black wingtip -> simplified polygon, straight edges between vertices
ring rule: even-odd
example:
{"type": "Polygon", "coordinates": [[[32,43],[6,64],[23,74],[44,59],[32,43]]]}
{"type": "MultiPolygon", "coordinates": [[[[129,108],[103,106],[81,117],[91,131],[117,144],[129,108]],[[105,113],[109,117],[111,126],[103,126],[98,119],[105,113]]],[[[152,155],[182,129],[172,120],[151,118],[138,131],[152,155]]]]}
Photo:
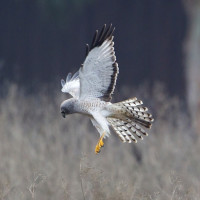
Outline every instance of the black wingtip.
{"type": "Polygon", "coordinates": [[[90,50],[89,44],[86,44],[86,56],[87,56],[90,50]]]}
{"type": "Polygon", "coordinates": [[[101,41],[102,40],[102,36],[103,36],[106,28],[106,24],[103,25],[105,26],[103,26],[99,35],[98,41],[101,41]]]}
{"type": "Polygon", "coordinates": [[[112,22],[108,27],[106,26],[108,25],[104,24],[99,34],[98,30],[96,30],[96,31],[93,38],[90,48],[89,49],[89,45],[87,43],[86,48],[86,56],[88,55],[89,51],[98,46],[101,46],[103,42],[107,39],[111,39],[115,29],[116,28],[112,26],[112,22]]]}
{"type": "Polygon", "coordinates": [[[110,39],[112,37],[115,30],[115,28],[114,26],[110,34],[110,39]]]}
{"type": "Polygon", "coordinates": [[[93,40],[91,45],[91,49],[94,47],[97,40],[98,32],[98,31],[97,29],[94,35],[93,40]]]}

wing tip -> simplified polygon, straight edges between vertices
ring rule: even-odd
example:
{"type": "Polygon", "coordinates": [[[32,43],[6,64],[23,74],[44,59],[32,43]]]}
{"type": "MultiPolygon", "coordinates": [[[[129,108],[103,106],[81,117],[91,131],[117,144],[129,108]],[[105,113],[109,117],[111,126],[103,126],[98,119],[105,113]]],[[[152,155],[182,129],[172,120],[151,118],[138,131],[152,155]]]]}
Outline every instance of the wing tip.
{"type": "Polygon", "coordinates": [[[113,34],[115,30],[115,27],[112,26],[112,24],[111,22],[107,29],[106,26],[108,25],[104,24],[103,26],[100,32],[100,34],[98,30],[96,30],[94,35],[93,38],[92,42],[90,46],[90,49],[88,44],[86,44],[86,56],[88,55],[89,51],[96,47],[101,46],[103,42],[107,39],[112,40],[113,38],[113,34]]]}

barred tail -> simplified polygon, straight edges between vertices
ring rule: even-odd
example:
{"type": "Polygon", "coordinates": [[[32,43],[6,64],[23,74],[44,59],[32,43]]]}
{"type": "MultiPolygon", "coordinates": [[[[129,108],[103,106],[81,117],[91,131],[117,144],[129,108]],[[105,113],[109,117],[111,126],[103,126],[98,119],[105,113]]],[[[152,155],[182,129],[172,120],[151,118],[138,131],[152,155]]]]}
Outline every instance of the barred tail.
{"type": "Polygon", "coordinates": [[[146,128],[151,128],[152,124],[154,120],[151,114],[147,112],[148,108],[141,106],[144,103],[140,100],[137,100],[136,96],[135,98],[130,99],[120,102],[113,104],[119,106],[122,111],[123,115],[124,115],[123,118],[119,117],[120,118],[108,118],[108,121],[114,130],[122,140],[124,142],[128,141],[127,142],[131,143],[132,141],[137,142],[137,137],[141,139],[143,139],[142,135],[148,135],[146,131],[142,128],[140,127],[142,126],[146,128]]]}

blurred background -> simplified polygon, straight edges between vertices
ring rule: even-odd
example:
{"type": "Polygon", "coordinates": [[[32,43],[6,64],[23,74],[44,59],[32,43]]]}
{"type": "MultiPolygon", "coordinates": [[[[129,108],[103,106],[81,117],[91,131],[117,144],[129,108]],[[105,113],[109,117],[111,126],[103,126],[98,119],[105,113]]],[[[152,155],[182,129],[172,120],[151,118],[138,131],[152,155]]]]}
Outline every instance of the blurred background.
{"type": "Polygon", "coordinates": [[[65,77],[69,71],[76,71],[84,61],[85,51],[85,44],[90,43],[96,29],[101,29],[103,25],[112,23],[116,27],[115,36],[115,43],[117,59],[120,66],[120,74],[119,79],[120,85],[138,85],[144,82],[149,84],[153,84],[158,81],[164,82],[171,94],[175,94],[181,96],[185,95],[186,89],[184,63],[185,63],[183,50],[189,26],[187,15],[183,2],[179,0],[173,2],[161,1],[151,1],[139,0],[123,2],[124,1],[108,1],[80,0],[9,0],[1,2],[1,36],[1,49],[0,53],[1,65],[1,82],[6,80],[19,83],[23,86],[30,87],[36,87],[46,83],[48,84],[56,81],[53,85],[59,84],[61,77],[65,77]]]}
{"type": "Polygon", "coordinates": [[[55,199],[185,199],[200,199],[200,194],[198,190],[200,183],[200,164],[198,156],[200,152],[200,78],[200,0],[176,0],[172,1],[160,0],[135,0],[129,1],[115,0],[1,0],[0,5],[0,160],[0,199],[55,199]],[[84,61],[85,55],[85,44],[91,42],[95,30],[101,29],[103,25],[112,23],[116,28],[114,37],[116,55],[120,70],[113,102],[130,97],[136,96],[144,101],[145,105],[149,106],[155,117],[155,123],[148,138],[136,145],[123,145],[114,134],[107,142],[100,155],[95,156],[93,151],[98,137],[97,131],[93,128],[88,120],[80,116],[71,116],[64,121],[59,112],[60,102],[69,97],[61,93],[60,80],[70,72],[76,72],[84,61]]]}

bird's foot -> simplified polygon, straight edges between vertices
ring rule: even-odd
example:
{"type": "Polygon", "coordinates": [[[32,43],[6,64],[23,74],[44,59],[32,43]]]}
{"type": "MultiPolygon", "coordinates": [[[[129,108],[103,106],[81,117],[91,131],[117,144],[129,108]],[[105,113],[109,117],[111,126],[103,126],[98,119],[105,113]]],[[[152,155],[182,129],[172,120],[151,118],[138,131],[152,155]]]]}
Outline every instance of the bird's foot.
{"type": "Polygon", "coordinates": [[[101,146],[102,148],[104,145],[103,139],[105,135],[105,133],[103,133],[101,137],[100,137],[95,149],[95,153],[98,154],[96,153],[100,153],[101,146]]]}

